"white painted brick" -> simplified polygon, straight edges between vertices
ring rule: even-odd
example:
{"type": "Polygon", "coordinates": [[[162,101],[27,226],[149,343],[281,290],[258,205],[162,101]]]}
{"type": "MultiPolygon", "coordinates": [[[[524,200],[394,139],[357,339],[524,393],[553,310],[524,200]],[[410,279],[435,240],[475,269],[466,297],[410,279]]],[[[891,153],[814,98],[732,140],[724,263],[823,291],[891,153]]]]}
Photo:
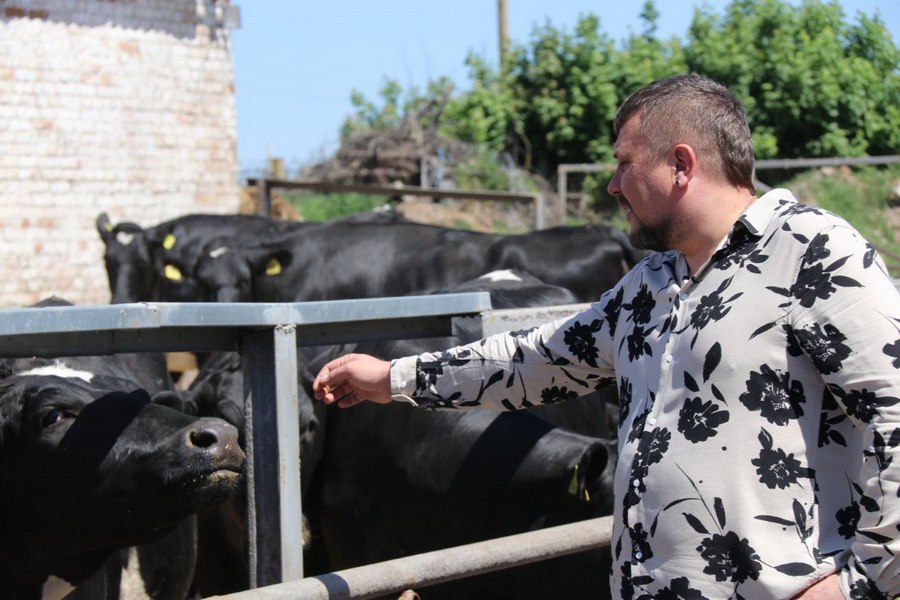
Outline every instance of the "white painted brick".
{"type": "Polygon", "coordinates": [[[102,247],[93,222],[102,209],[118,220],[131,220],[147,225],[190,212],[234,212],[238,205],[235,110],[232,89],[233,73],[226,31],[216,31],[215,40],[190,36],[199,26],[215,26],[210,17],[196,20],[196,0],[141,0],[110,2],[91,0],[9,0],[3,5],[36,7],[50,12],[50,19],[0,19],[0,165],[0,306],[26,305],[54,293],[82,303],[108,302],[109,294],[102,262],[102,247]]]}

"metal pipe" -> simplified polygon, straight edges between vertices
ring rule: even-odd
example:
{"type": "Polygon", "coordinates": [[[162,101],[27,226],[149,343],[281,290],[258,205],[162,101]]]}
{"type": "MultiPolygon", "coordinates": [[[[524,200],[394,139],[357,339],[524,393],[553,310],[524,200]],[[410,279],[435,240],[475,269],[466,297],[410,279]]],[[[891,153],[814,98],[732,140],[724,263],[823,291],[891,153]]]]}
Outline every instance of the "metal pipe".
{"type": "Polygon", "coordinates": [[[504,569],[565,555],[608,546],[611,538],[612,517],[601,517],[588,520],[392,560],[256,589],[212,598],[224,600],[354,600],[398,593],[408,589],[416,589],[456,579],[504,569]]]}

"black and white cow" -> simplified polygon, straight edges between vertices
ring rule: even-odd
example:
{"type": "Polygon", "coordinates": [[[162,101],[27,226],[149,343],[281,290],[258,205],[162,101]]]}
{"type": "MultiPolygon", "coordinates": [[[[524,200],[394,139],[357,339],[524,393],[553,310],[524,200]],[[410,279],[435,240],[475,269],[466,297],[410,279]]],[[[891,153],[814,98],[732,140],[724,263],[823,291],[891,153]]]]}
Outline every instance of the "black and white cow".
{"type": "Polygon", "coordinates": [[[171,401],[164,356],[152,353],[55,359],[3,359],[0,363],[0,598],[29,600],[41,598],[43,590],[61,592],[69,585],[85,585],[92,591],[76,590],[72,598],[116,598],[120,568],[126,563],[122,551],[136,545],[142,572],[152,598],[165,599],[187,596],[193,573],[193,514],[225,500],[239,488],[244,459],[234,427],[219,419],[197,419],[163,405],[171,401]],[[189,544],[184,564],[165,564],[178,556],[165,556],[160,552],[171,552],[172,544],[189,544]]]}
{"type": "Polygon", "coordinates": [[[305,225],[300,223],[275,220],[253,215],[189,214],[146,228],[131,222],[123,222],[113,225],[106,213],[101,213],[96,220],[97,230],[105,246],[104,257],[111,293],[111,303],[147,301],[194,301],[199,299],[195,283],[190,277],[195,261],[202,248],[211,238],[221,236],[236,236],[254,240],[305,225]]]}
{"type": "MultiPolygon", "coordinates": [[[[201,252],[212,239],[222,237],[238,243],[255,243],[286,232],[301,229],[313,224],[304,222],[277,220],[255,215],[189,214],[145,228],[131,222],[123,222],[113,225],[106,213],[101,213],[96,220],[97,230],[105,246],[104,259],[110,286],[112,303],[147,301],[201,301],[207,299],[192,277],[196,262],[201,252]]],[[[391,210],[358,213],[335,220],[340,222],[383,223],[406,221],[400,212],[391,210]]]]}

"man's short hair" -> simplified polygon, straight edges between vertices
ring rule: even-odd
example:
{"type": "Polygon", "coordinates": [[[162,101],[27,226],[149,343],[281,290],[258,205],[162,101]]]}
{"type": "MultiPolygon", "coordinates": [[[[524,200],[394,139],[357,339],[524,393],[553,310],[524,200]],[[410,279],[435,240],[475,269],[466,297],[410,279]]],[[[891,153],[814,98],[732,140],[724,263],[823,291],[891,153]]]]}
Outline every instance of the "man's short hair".
{"type": "Polygon", "coordinates": [[[754,191],[754,158],[752,140],[745,110],[735,96],[723,85],[706,77],[694,74],[683,74],[655,81],[637,90],[624,101],[617,112],[614,128],[617,135],[626,121],[635,115],[640,114],[640,133],[647,140],[651,152],[663,156],[676,145],[682,143],[690,145],[702,160],[705,169],[713,176],[754,191]]]}

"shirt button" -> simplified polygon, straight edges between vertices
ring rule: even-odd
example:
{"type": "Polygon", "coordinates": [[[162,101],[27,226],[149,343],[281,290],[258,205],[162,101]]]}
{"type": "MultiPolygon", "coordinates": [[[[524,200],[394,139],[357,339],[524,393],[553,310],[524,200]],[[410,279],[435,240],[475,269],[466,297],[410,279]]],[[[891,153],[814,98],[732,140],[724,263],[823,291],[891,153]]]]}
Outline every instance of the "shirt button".
{"type": "Polygon", "coordinates": [[[635,559],[640,560],[644,557],[643,556],[642,552],[639,551],[634,554],[635,559]]]}
{"type": "Polygon", "coordinates": [[[406,381],[404,380],[402,380],[398,382],[399,387],[401,388],[405,388],[406,386],[406,381]]]}
{"type": "Polygon", "coordinates": [[[666,355],[665,360],[667,363],[671,363],[673,359],[673,356],[671,355],[666,355]]]}
{"type": "Polygon", "coordinates": [[[657,421],[656,418],[652,417],[648,419],[648,423],[649,425],[653,426],[655,425],[657,421]]]}
{"type": "Polygon", "coordinates": [[[640,485],[640,480],[638,479],[634,479],[632,483],[633,487],[638,488],[640,485]]]}
{"type": "Polygon", "coordinates": [[[682,301],[686,301],[688,298],[688,294],[686,293],[682,293],[680,297],[682,301]]]}

